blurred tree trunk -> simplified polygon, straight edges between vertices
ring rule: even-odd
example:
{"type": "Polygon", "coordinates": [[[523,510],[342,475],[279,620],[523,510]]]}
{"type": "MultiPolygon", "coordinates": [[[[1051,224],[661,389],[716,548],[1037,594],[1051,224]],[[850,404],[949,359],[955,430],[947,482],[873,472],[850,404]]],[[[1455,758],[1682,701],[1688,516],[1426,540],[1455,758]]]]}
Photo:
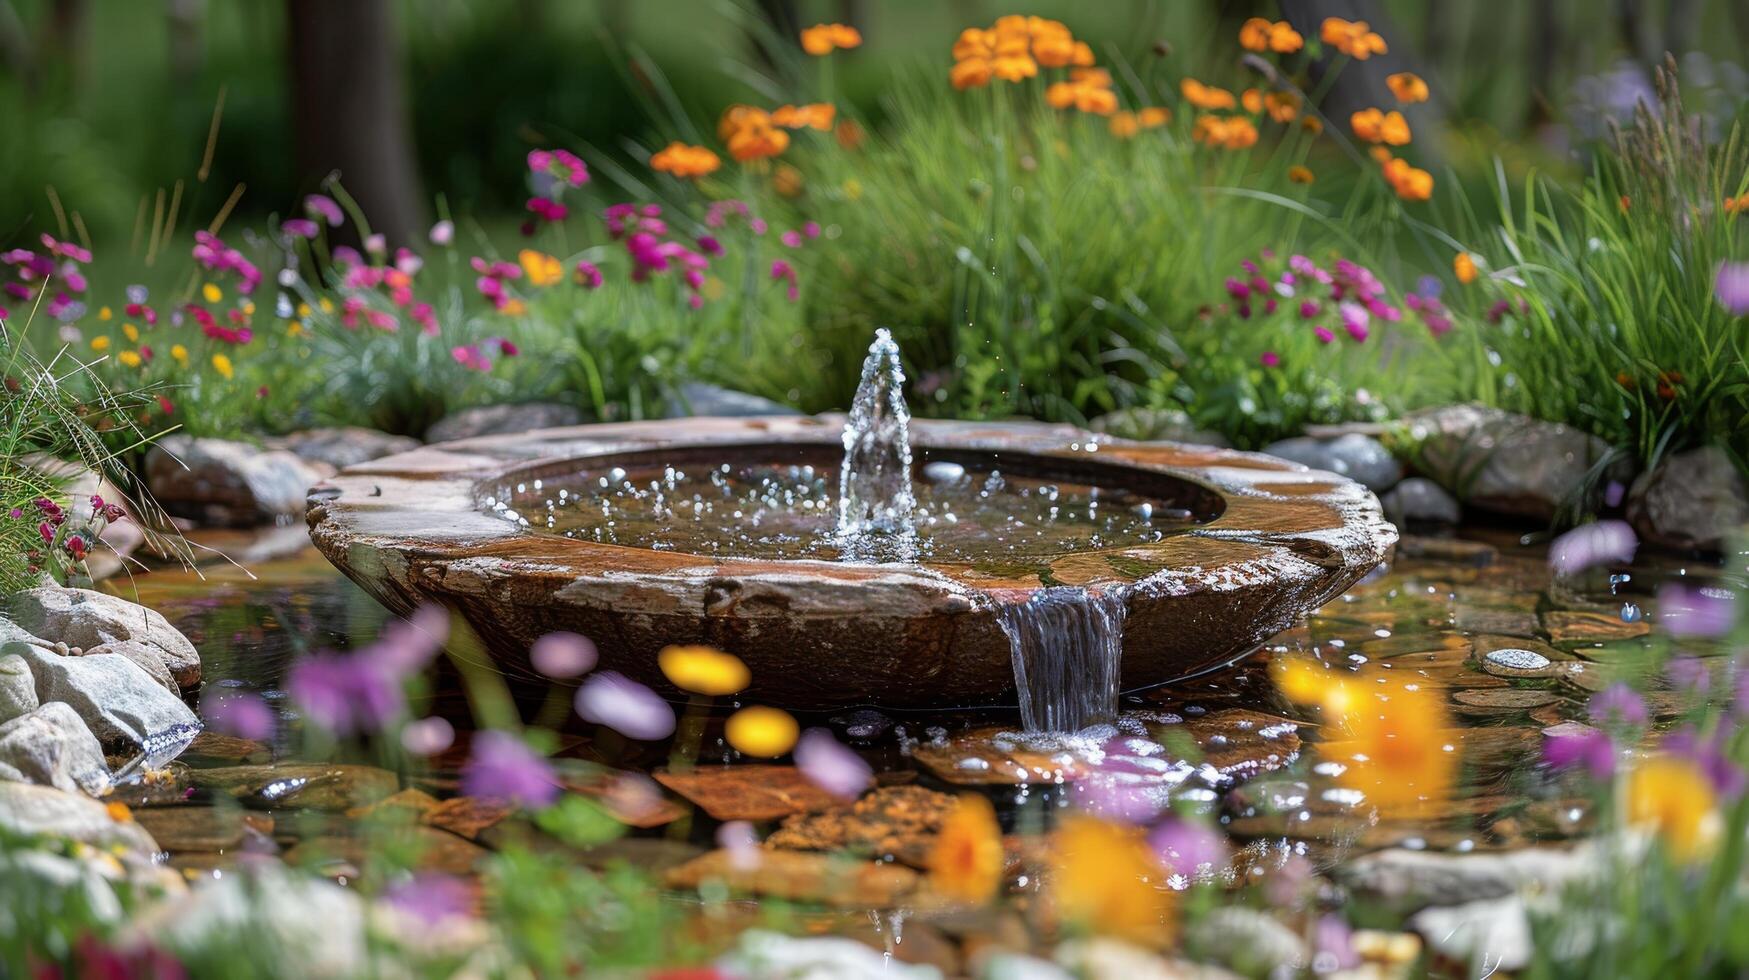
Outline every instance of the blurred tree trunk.
{"type": "Polygon", "coordinates": [[[204,48],[202,30],[206,13],[206,0],[170,0],[166,6],[168,22],[170,65],[173,79],[181,86],[199,75],[204,59],[204,48]]]}
{"type": "Polygon", "coordinates": [[[1680,55],[1692,49],[1699,23],[1700,5],[1693,0],[1672,0],[1667,12],[1665,29],[1662,47],[1664,51],[1680,55]]]}
{"type": "Polygon", "coordinates": [[[87,0],[54,0],[44,30],[38,67],[58,69],[61,77],[53,80],[69,92],[75,92],[82,88],[86,76],[87,0]]]}
{"type": "Polygon", "coordinates": [[[399,43],[389,0],[287,0],[294,130],[301,178],[312,184],[336,172],[344,189],[357,200],[373,230],[385,234],[391,244],[415,241],[422,226],[422,201],[404,93],[399,43]]]}
{"type": "Polygon", "coordinates": [[[1529,56],[1529,84],[1527,94],[1528,104],[1525,111],[1524,124],[1527,129],[1543,125],[1551,121],[1553,113],[1555,71],[1559,53],[1565,49],[1564,26],[1556,0],[1537,0],[1534,6],[1529,56]]]}

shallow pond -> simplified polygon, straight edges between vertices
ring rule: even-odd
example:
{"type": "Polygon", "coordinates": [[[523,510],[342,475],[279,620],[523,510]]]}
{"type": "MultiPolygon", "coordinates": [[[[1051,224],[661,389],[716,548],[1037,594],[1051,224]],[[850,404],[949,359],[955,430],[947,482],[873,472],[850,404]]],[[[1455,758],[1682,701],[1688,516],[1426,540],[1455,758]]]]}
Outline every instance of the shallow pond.
{"type": "MultiPolygon", "coordinates": [[[[1507,850],[1583,834],[1590,804],[1538,765],[1544,729],[1583,716],[1590,694],[1657,661],[1653,593],[1676,575],[1704,581],[1718,570],[1653,553],[1632,566],[1596,570],[1574,581],[1553,581],[1543,547],[1503,530],[1474,530],[1459,538],[1406,537],[1389,565],[1231,669],[1183,683],[1123,695],[1118,725],[1063,740],[1024,736],[1012,711],[899,713],[860,708],[801,718],[802,725],[827,725],[875,768],[878,789],[849,812],[813,789],[788,765],[738,760],[721,735],[729,704],[692,706],[668,743],[641,743],[590,730],[569,713],[569,689],[555,689],[523,706],[546,723],[571,722],[556,757],[577,762],[565,771],[568,790],[590,795],[635,829],[629,837],[573,857],[593,865],[622,860],[694,885],[723,820],[752,820],[783,858],[850,847],[913,869],[922,863],[955,791],[977,787],[998,804],[1012,861],[1037,861],[1063,808],[1189,804],[1217,815],[1238,852],[1227,882],[1266,876],[1301,854],[1323,870],[1374,848],[1392,845],[1458,852],[1507,850]],[[1438,806],[1384,820],[1335,778],[1341,768],[1322,756],[1316,716],[1297,709],[1275,688],[1270,661],[1307,654],[1331,664],[1403,674],[1447,700],[1452,724],[1444,739],[1460,760],[1461,788],[1438,806]]],[[[274,745],[205,734],[171,770],[121,791],[178,866],[198,875],[227,866],[241,849],[277,849],[349,879],[369,863],[349,832],[371,803],[387,795],[415,816],[428,865],[460,873],[509,834],[539,834],[501,808],[452,797],[467,741],[465,701],[448,673],[414,702],[415,714],[445,714],[458,730],[453,747],[397,774],[376,767],[301,759],[310,748],[279,685],[292,658],[308,650],[361,644],[375,637],[386,613],[310,549],[251,568],[209,563],[198,573],[160,570],[108,586],[162,611],[203,651],[207,689],[238,687],[259,692],[281,713],[274,745]]],[[[828,921],[850,932],[889,929],[890,920],[853,910],[904,907],[904,883],[856,892],[808,886],[809,865],[798,864],[792,890],[767,880],[764,891],[838,907],[828,921]]],[[[1654,688],[1653,714],[1669,719],[1683,707],[1678,693],[1654,688]]],[[[1702,641],[1686,648],[1717,654],[1702,641]]]]}

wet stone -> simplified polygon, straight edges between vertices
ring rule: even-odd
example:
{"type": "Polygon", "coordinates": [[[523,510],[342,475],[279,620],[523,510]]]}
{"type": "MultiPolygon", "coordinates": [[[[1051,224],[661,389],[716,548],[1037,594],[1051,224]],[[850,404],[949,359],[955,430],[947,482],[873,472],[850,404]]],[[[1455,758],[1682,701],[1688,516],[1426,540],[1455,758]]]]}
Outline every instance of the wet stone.
{"type": "MultiPolygon", "coordinates": [[[[416,866],[423,870],[461,876],[472,874],[478,863],[490,853],[484,848],[449,832],[428,827],[408,827],[394,832],[397,846],[409,846],[417,851],[416,866]]],[[[284,858],[288,864],[308,866],[321,869],[338,862],[357,867],[368,865],[373,843],[361,838],[334,835],[315,837],[302,841],[285,853],[284,858]]]]}
{"type": "Polygon", "coordinates": [[[1647,635],[1651,629],[1644,620],[1624,621],[1619,615],[1571,610],[1552,610],[1542,614],[1542,624],[1552,641],[1557,644],[1618,640],[1647,635]]]}
{"type": "Polygon", "coordinates": [[[184,751],[181,759],[186,762],[225,763],[266,763],[272,760],[272,747],[260,742],[207,730],[198,734],[184,751]]]}
{"type": "Polygon", "coordinates": [[[1483,715],[1517,713],[1550,704],[1558,700],[1558,696],[1550,691],[1515,688],[1458,691],[1452,696],[1460,714],[1483,715]]]}
{"type": "Polygon", "coordinates": [[[739,865],[736,855],[726,850],[715,850],[671,870],[664,877],[669,888],[694,889],[707,882],[719,882],[732,893],[849,908],[889,908],[902,903],[916,891],[920,879],[916,871],[899,865],[870,862],[811,852],[772,850],[761,851],[758,862],[750,867],[739,865]]]}
{"type": "Polygon", "coordinates": [[[378,819],[393,822],[413,823],[423,821],[425,817],[440,805],[435,797],[417,788],[404,789],[365,805],[347,810],[345,816],[350,820],[378,819]]]}
{"type": "Polygon", "coordinates": [[[616,821],[631,827],[645,829],[664,826],[688,815],[685,807],[664,795],[655,781],[642,773],[608,769],[583,777],[567,777],[562,781],[567,790],[589,797],[601,805],[616,821]]]}
{"type": "Polygon", "coordinates": [[[398,791],[398,779],[393,772],[370,766],[350,765],[289,764],[227,767],[191,771],[191,780],[197,787],[211,792],[228,794],[250,807],[272,809],[292,807],[318,810],[345,811],[377,801],[398,791]]]}
{"type": "Polygon", "coordinates": [[[945,819],[957,804],[955,798],[948,794],[913,786],[880,788],[857,801],[850,809],[789,817],[766,841],[767,847],[811,851],[849,851],[878,858],[891,857],[914,867],[924,867],[945,819]]]}
{"type": "Polygon", "coordinates": [[[1452,538],[1406,535],[1399,539],[1396,553],[1399,558],[1409,558],[1482,567],[1490,565],[1498,558],[1498,550],[1492,545],[1460,538],[1452,538]]]}
{"type": "Polygon", "coordinates": [[[478,840],[483,832],[509,818],[515,811],[515,806],[507,801],[473,797],[457,797],[436,804],[423,812],[423,822],[471,840],[478,840]]]}
{"type": "Polygon", "coordinates": [[[162,848],[174,852],[218,852],[231,850],[239,846],[249,832],[270,836],[274,829],[274,820],[265,814],[241,811],[232,807],[190,806],[149,807],[134,811],[134,820],[154,838],[162,848]]]}
{"type": "Polygon", "coordinates": [[[1533,612],[1468,605],[1458,605],[1454,611],[1453,622],[1456,628],[1468,632],[1498,634],[1521,637],[1538,637],[1541,633],[1541,624],[1533,612]]]}
{"type": "Polygon", "coordinates": [[[839,800],[813,784],[793,766],[750,764],[695,769],[687,772],[659,771],[652,774],[659,783],[697,805],[713,818],[724,821],[739,820],[761,821],[833,808],[842,805],[839,800]]]}
{"type": "Polygon", "coordinates": [[[1500,648],[1484,654],[1484,670],[1496,676],[1514,678],[1532,678],[1552,676],[1555,672],[1553,662],[1542,654],[1522,648],[1500,648]]]}

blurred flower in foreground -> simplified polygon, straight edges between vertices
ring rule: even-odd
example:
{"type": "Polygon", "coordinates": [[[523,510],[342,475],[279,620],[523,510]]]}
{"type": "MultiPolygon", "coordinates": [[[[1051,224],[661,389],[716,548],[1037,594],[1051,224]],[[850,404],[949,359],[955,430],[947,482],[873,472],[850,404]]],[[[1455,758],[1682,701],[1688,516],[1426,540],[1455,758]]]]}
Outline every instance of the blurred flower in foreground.
{"type": "Polygon", "coordinates": [[[1156,948],[1166,945],[1173,933],[1171,893],[1143,878],[1155,865],[1139,831],[1123,828],[1088,816],[1078,815],[1067,818],[1056,835],[1049,888],[1058,916],[1064,923],[1156,948]]]}
{"type": "Polygon", "coordinates": [[[1674,581],[1660,588],[1657,595],[1658,622],[1664,631],[1672,636],[1693,637],[1717,637],[1727,635],[1734,625],[1736,617],[1736,595],[1728,589],[1715,586],[1691,587],[1674,581]]]}
{"type": "Polygon", "coordinates": [[[1170,874],[1184,878],[1186,884],[1204,874],[1215,874],[1225,869],[1228,863],[1228,847],[1224,835],[1206,825],[1173,816],[1165,819],[1149,833],[1148,842],[1157,863],[1170,874]]]}
{"type": "Polygon", "coordinates": [[[731,715],[725,724],[725,737],[736,750],[748,755],[764,758],[774,758],[788,752],[796,745],[799,729],[797,722],[789,713],[774,707],[756,705],[743,708],[731,715]]]}
{"type": "Polygon", "coordinates": [[[1619,735],[1624,731],[1643,727],[1649,722],[1649,716],[1644,700],[1628,685],[1618,682],[1593,696],[1588,705],[1589,716],[1594,724],[1619,735]]]}
{"type": "Polygon", "coordinates": [[[1330,737],[1320,748],[1323,756],[1346,766],[1338,780],[1345,786],[1363,792],[1370,802],[1386,813],[1412,812],[1448,796],[1458,760],[1448,735],[1451,725],[1443,699],[1409,680],[1379,671],[1355,673],[1327,668],[1313,660],[1281,661],[1275,672],[1279,689],[1292,700],[1321,708],[1330,737]]]}
{"type": "Polygon", "coordinates": [[[586,637],[571,632],[559,631],[544,635],[535,641],[530,650],[530,660],[535,669],[548,677],[561,679],[579,676],[593,668],[598,660],[598,652],[594,643],[586,637]]]}
{"type": "Polygon", "coordinates": [[[737,870],[748,871],[756,869],[761,862],[762,853],[754,827],[750,822],[743,820],[725,822],[717,829],[716,838],[717,845],[728,852],[730,865],[737,870]]]}
{"type": "Polygon", "coordinates": [[[977,793],[963,793],[943,824],[928,862],[929,880],[934,890],[943,896],[966,903],[979,904],[990,901],[1000,885],[1005,862],[1000,829],[993,806],[987,798],[977,793]]]}
{"type": "Polygon", "coordinates": [[[1630,525],[1618,520],[1603,520],[1579,526],[1555,539],[1548,552],[1548,563],[1558,574],[1572,574],[1597,565],[1612,563],[1625,563],[1631,561],[1637,549],[1637,538],[1630,525]]]}
{"type": "Polygon", "coordinates": [[[1716,272],[1714,286],[1715,295],[1719,303],[1734,316],[1743,316],[1749,313],[1749,263],[1725,262],[1719,265],[1716,272]]]}
{"type": "Polygon", "coordinates": [[[262,698],[252,693],[239,691],[220,691],[201,699],[201,714],[211,729],[219,733],[257,741],[262,741],[271,738],[275,727],[275,714],[262,698]]]}
{"type": "Polygon", "coordinates": [[[735,693],[745,688],[751,681],[750,671],[739,658],[710,646],[698,645],[669,645],[658,652],[658,664],[664,675],[677,687],[690,692],[710,696],[722,696],[735,693]]]}
{"type": "Polygon", "coordinates": [[[405,712],[404,683],[431,661],[447,637],[449,624],[448,612],[439,605],[420,606],[408,620],[389,623],[375,644],[348,654],[322,653],[300,659],[287,674],[286,690],[302,708],[309,719],[337,736],[377,731],[405,712]]]}
{"type": "Polygon", "coordinates": [[[463,792],[470,796],[508,800],[525,806],[538,808],[550,805],[557,797],[560,789],[557,778],[550,764],[519,738],[507,732],[488,730],[475,734],[471,746],[471,755],[461,774],[463,792]]]}
{"type": "Polygon", "coordinates": [[[689,145],[675,140],[653,155],[650,160],[651,167],[658,172],[664,172],[683,179],[705,176],[720,168],[720,158],[706,147],[689,145]]]}
{"type": "Polygon", "coordinates": [[[610,671],[593,675],[577,691],[575,705],[577,712],[584,720],[607,726],[630,738],[649,741],[665,738],[674,731],[675,719],[672,707],[647,687],[629,679],[618,673],[610,671]]]}
{"type": "Polygon", "coordinates": [[[1613,740],[1606,732],[1587,726],[1573,726],[1570,731],[1557,731],[1565,725],[1545,730],[1542,755],[1543,762],[1553,769],[1584,768],[1591,778],[1600,781],[1607,780],[1613,775],[1615,766],[1615,750],[1613,740]]]}
{"type": "Polygon", "coordinates": [[[382,898],[389,906],[411,916],[427,926],[439,926],[453,919],[463,919],[471,917],[473,902],[472,890],[466,881],[455,876],[437,872],[421,871],[415,873],[407,880],[391,886],[384,891],[382,898]]]}
{"type": "Polygon", "coordinates": [[[454,742],[454,729],[449,721],[439,716],[430,717],[410,722],[401,729],[401,740],[403,747],[410,753],[417,756],[431,756],[448,749],[454,742]]]}
{"type": "Polygon", "coordinates": [[[872,782],[872,770],[868,763],[854,752],[837,741],[828,729],[814,727],[803,734],[795,745],[794,756],[797,767],[806,778],[830,794],[846,800],[854,800],[872,782]]]}
{"type": "Polygon", "coordinates": [[[1647,759],[1627,774],[1625,786],[1626,814],[1630,825],[1656,832],[1665,842],[1672,855],[1683,862],[1702,859],[1714,849],[1722,833],[1722,822],[1711,783],[1694,762],[1662,754],[1647,759]]]}
{"type": "Polygon", "coordinates": [[[802,30],[800,34],[801,46],[808,55],[823,56],[842,49],[854,49],[862,44],[862,36],[856,28],[838,23],[822,23],[802,30]]]}

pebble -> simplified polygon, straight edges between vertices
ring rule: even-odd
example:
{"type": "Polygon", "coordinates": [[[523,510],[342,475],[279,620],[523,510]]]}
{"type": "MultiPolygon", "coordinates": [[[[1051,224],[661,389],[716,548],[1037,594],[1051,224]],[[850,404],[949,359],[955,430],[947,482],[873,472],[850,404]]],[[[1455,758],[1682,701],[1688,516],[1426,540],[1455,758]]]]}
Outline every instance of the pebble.
{"type": "Polygon", "coordinates": [[[934,484],[942,485],[955,484],[963,480],[967,474],[964,465],[948,461],[934,461],[926,464],[922,469],[925,479],[934,484]]]}
{"type": "Polygon", "coordinates": [[[1502,677],[1539,677],[1550,676],[1554,672],[1553,663],[1549,658],[1533,651],[1520,648],[1504,648],[1491,651],[1484,656],[1484,670],[1490,674],[1502,677]]]}

